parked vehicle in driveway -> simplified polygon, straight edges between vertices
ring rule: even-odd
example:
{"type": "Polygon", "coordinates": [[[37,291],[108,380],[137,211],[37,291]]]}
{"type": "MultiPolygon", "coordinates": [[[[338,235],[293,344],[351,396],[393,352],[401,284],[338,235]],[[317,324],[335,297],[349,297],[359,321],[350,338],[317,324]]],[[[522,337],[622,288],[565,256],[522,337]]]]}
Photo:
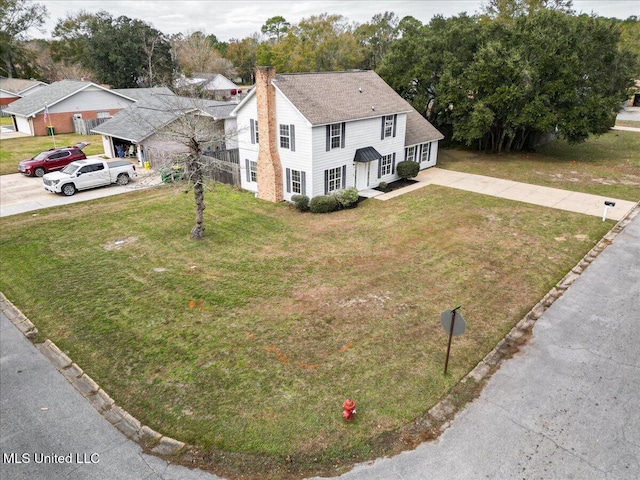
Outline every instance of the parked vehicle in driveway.
{"type": "Polygon", "coordinates": [[[78,160],[86,159],[86,155],[81,149],[90,144],[87,142],[81,142],[72,147],[67,147],[55,148],[42,152],[30,159],[19,162],[18,167],[19,172],[25,175],[30,176],[42,177],[45,173],[62,169],[71,162],[78,160]]]}
{"type": "Polygon", "coordinates": [[[69,164],[61,170],[45,174],[42,178],[45,190],[55,193],[61,193],[67,196],[75,195],[76,191],[89,189],[109,185],[115,183],[121,185],[125,185],[129,183],[130,179],[137,176],[135,165],[126,161],[116,161],[108,162],[101,160],[79,160],[69,164]]]}

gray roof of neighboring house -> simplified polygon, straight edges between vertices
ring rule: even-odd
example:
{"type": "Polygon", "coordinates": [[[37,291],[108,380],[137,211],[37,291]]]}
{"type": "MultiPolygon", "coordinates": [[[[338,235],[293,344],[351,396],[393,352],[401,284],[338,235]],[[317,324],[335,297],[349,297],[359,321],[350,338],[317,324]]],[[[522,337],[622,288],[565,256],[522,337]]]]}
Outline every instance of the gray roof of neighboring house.
{"type": "Polygon", "coordinates": [[[28,79],[6,78],[0,78],[0,89],[9,92],[19,95],[21,95],[26,91],[31,89],[39,85],[47,85],[46,83],[41,81],[28,79]]]}
{"type": "Polygon", "coordinates": [[[146,98],[137,103],[130,106],[117,113],[114,117],[94,128],[91,132],[123,139],[138,143],[144,140],[178,118],[181,113],[196,110],[204,111],[215,119],[220,120],[230,117],[229,113],[236,107],[237,103],[197,99],[172,95],[166,96],[155,95],[146,98]]]}
{"type": "Polygon", "coordinates": [[[180,88],[197,87],[203,87],[209,90],[231,90],[240,88],[236,84],[221,74],[217,73],[194,73],[189,77],[182,77],[176,80],[175,85],[180,88]]]}
{"type": "Polygon", "coordinates": [[[56,104],[87,88],[94,86],[122,97],[133,99],[116,91],[105,88],[91,82],[72,80],[63,80],[51,84],[38,90],[33,93],[11,103],[5,110],[6,113],[29,117],[44,111],[46,105],[51,106],[56,104]]]}
{"type": "Polygon", "coordinates": [[[149,88],[139,88],[117,89],[112,89],[112,91],[117,92],[127,97],[135,100],[140,101],[146,98],[150,95],[174,95],[170,88],[166,87],[153,87],[149,88]]]}
{"type": "MultiPolygon", "coordinates": [[[[313,126],[401,113],[407,113],[407,129],[405,140],[407,146],[441,139],[445,137],[379,76],[373,71],[354,71],[288,74],[276,74],[273,84],[313,126]]],[[[255,87],[243,101],[244,104],[255,92],[255,87]]]]}

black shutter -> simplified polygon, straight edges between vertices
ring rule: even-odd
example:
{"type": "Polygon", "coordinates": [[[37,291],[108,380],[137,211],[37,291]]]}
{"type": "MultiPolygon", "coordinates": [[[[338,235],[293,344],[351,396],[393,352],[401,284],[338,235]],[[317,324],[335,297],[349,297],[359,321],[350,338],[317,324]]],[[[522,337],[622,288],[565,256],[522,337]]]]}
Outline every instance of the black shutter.
{"type": "Polygon", "coordinates": [[[291,170],[288,168],[286,168],[286,189],[287,193],[291,193],[291,170]]]}
{"type": "Polygon", "coordinates": [[[306,195],[306,172],[302,171],[301,170],[300,176],[301,174],[301,193],[302,195],[306,195]]]}
{"type": "Polygon", "coordinates": [[[395,151],[393,154],[392,163],[392,168],[391,173],[394,174],[395,172],[396,155],[395,151]]]}
{"type": "Polygon", "coordinates": [[[325,182],[324,189],[324,194],[326,195],[328,192],[329,174],[329,171],[327,170],[325,170],[324,175],[324,184],[325,182]]]}
{"type": "Polygon", "coordinates": [[[345,140],[346,126],[346,122],[343,122],[341,128],[341,148],[345,148],[345,140]]]}
{"type": "Polygon", "coordinates": [[[397,114],[394,114],[393,119],[393,137],[396,137],[396,132],[397,118],[397,114]]]}
{"type": "Polygon", "coordinates": [[[246,167],[246,178],[247,182],[250,182],[251,180],[250,166],[250,162],[249,159],[245,159],[246,167]]]}
{"type": "Polygon", "coordinates": [[[382,116],[381,136],[381,140],[385,139],[384,138],[385,130],[385,116],[382,116]]]}
{"type": "Polygon", "coordinates": [[[331,127],[332,126],[328,125],[326,127],[326,151],[330,151],[331,147],[331,137],[330,139],[331,133],[331,127]]]}
{"type": "Polygon", "coordinates": [[[292,123],[290,126],[290,148],[292,152],[295,152],[295,127],[292,123]]]}
{"type": "Polygon", "coordinates": [[[343,188],[343,190],[346,186],[346,166],[345,164],[342,168],[342,180],[341,178],[342,183],[341,188],[343,188]]]}
{"type": "Polygon", "coordinates": [[[251,144],[255,144],[255,123],[254,119],[250,119],[250,124],[251,140],[251,144]]]}
{"type": "Polygon", "coordinates": [[[420,163],[421,163],[422,159],[422,155],[424,144],[421,144],[419,150],[419,154],[416,159],[417,162],[420,163]]]}
{"type": "Polygon", "coordinates": [[[408,158],[408,150],[410,149],[406,148],[405,149],[405,154],[404,159],[407,160],[408,158]]]}
{"type": "Polygon", "coordinates": [[[382,157],[378,159],[378,179],[381,178],[382,174],[382,162],[383,158],[382,157]]]}

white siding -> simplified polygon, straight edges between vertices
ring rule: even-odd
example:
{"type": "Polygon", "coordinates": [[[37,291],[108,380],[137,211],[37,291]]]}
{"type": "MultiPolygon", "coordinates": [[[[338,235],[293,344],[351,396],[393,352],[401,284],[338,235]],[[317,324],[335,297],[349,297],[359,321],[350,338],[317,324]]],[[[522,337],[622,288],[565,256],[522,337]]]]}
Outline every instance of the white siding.
{"type": "MultiPolygon", "coordinates": [[[[311,196],[324,195],[324,174],[325,170],[346,165],[346,188],[355,187],[355,164],[354,160],[356,149],[367,147],[374,147],[382,156],[396,154],[396,163],[404,159],[404,141],[406,129],[406,114],[397,114],[396,137],[387,137],[381,140],[382,121],[381,117],[346,122],[345,129],[345,148],[336,148],[326,151],[326,126],[313,127],[313,191],[311,196]]],[[[374,161],[371,167],[370,187],[376,187],[381,181],[390,182],[399,178],[395,173],[378,178],[378,162],[374,161]]]]}
{"type": "Polygon", "coordinates": [[[283,187],[284,199],[288,201],[294,193],[287,191],[287,182],[286,169],[297,170],[305,173],[306,195],[311,197],[313,190],[312,159],[312,129],[309,123],[298,111],[281,92],[276,89],[276,139],[281,163],[283,170],[283,187]],[[294,126],[294,142],[295,150],[280,147],[280,124],[294,126]]]}
{"type": "Polygon", "coordinates": [[[239,150],[239,155],[241,174],[241,187],[249,191],[257,192],[257,182],[247,182],[246,160],[257,162],[258,154],[258,144],[251,144],[251,136],[250,119],[257,120],[257,109],[256,96],[252,95],[237,113],[236,119],[237,123],[237,147],[239,150]]]}
{"type": "Polygon", "coordinates": [[[234,149],[238,148],[237,129],[237,122],[236,118],[229,118],[224,120],[224,131],[226,142],[226,149],[234,149]]]}

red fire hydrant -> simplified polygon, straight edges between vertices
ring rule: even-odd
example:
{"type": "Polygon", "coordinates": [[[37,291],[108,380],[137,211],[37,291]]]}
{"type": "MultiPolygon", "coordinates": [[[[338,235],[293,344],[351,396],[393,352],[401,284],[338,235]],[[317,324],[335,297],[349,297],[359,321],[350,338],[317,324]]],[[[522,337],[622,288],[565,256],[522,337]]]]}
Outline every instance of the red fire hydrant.
{"type": "Polygon", "coordinates": [[[354,416],[356,413],[356,406],[355,402],[351,399],[346,399],[343,404],[343,406],[344,410],[342,414],[343,418],[347,421],[349,421],[353,420],[354,416]]]}

